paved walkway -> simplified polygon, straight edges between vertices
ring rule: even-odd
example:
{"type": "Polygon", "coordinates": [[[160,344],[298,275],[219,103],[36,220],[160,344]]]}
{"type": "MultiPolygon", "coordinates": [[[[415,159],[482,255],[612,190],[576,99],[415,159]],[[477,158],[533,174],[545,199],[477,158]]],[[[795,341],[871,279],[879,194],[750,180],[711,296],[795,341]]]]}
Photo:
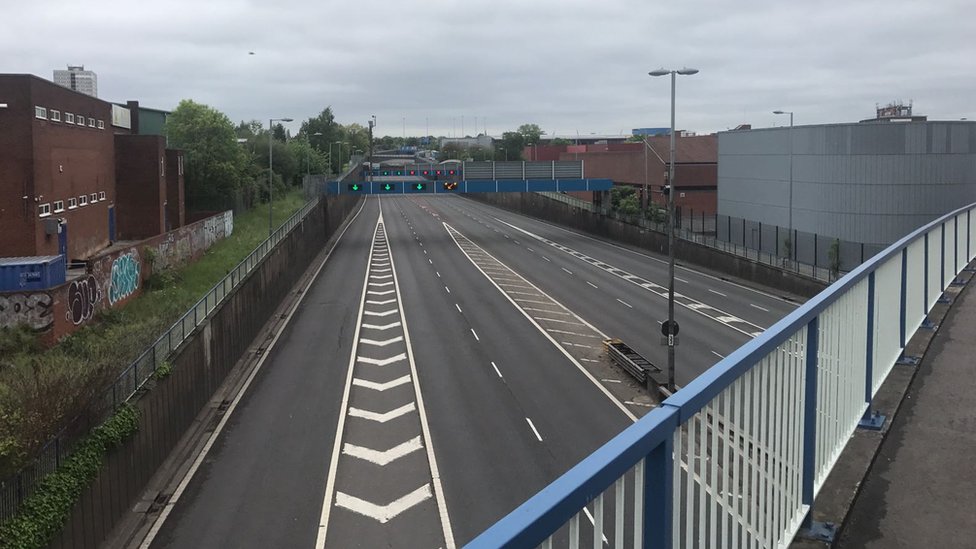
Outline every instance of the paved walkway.
{"type": "Polygon", "coordinates": [[[966,288],[960,295],[935,336],[877,457],[876,461],[849,515],[849,521],[836,547],[843,548],[937,548],[976,547],[976,296],[972,288],[966,288]]]}

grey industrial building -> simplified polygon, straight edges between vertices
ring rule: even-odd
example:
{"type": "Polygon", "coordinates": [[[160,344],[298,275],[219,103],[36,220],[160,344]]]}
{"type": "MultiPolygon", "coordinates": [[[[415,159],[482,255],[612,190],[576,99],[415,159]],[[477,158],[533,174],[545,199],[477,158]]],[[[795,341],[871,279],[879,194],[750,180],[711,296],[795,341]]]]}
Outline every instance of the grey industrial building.
{"type": "Polygon", "coordinates": [[[792,254],[800,261],[826,265],[829,246],[836,240],[844,246],[844,269],[854,267],[866,247],[868,256],[938,216],[959,207],[976,201],[976,121],[923,121],[916,117],[902,121],[876,119],[855,123],[769,128],[718,133],[718,237],[784,256],[790,216],[790,178],[792,168],[792,218],[796,247],[792,254]]]}

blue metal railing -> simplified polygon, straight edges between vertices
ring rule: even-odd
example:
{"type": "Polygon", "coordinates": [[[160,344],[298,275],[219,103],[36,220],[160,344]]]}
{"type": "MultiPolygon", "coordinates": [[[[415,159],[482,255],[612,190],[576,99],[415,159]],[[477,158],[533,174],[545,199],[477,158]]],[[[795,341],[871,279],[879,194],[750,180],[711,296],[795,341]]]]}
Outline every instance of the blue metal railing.
{"type": "Polygon", "coordinates": [[[553,546],[567,541],[569,546],[678,548],[731,547],[786,547],[807,519],[814,499],[860,421],[871,419],[871,400],[897,361],[903,358],[907,340],[926,321],[926,316],[948,285],[974,257],[973,204],[948,214],[916,230],[867,261],[751,341],[736,350],[472,541],[468,548],[553,546]]]}

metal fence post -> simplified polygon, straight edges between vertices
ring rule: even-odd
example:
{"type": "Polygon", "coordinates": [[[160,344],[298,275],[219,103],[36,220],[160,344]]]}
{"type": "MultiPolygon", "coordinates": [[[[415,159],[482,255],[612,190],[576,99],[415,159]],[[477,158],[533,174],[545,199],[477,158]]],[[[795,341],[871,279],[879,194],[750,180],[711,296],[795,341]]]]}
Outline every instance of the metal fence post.
{"type": "MultiPolygon", "coordinates": [[[[906,339],[907,276],[907,248],[902,249],[900,297],[900,317],[899,336],[900,348],[904,351],[906,339]]],[[[928,255],[927,237],[928,235],[926,232],[925,247],[925,256],[926,260],[925,273],[925,282],[927,287],[928,273],[927,259],[928,255]]],[[[923,308],[928,306],[926,301],[923,308]]]]}
{"type": "Polygon", "coordinates": [[[867,317],[866,330],[865,382],[865,401],[867,406],[864,414],[858,425],[862,428],[874,430],[880,430],[884,423],[886,416],[870,409],[873,398],[873,377],[874,317],[875,287],[875,278],[876,272],[871,272],[868,277],[867,317]]]}
{"type": "Polygon", "coordinates": [[[808,322],[805,352],[805,378],[803,434],[802,479],[802,503],[808,507],[807,514],[803,523],[804,528],[811,529],[813,525],[812,516],[812,508],[814,497],[814,488],[815,476],[817,399],[818,333],[819,317],[815,317],[808,322]]]}
{"type": "Polygon", "coordinates": [[[940,292],[946,288],[945,279],[945,261],[946,257],[945,248],[945,244],[946,224],[943,222],[941,225],[941,233],[940,278],[940,292]]]}
{"type": "Polygon", "coordinates": [[[673,484],[674,474],[673,465],[674,436],[667,436],[645,459],[644,474],[644,489],[643,546],[647,549],[670,549],[673,544],[673,534],[674,493],[673,484]]]}

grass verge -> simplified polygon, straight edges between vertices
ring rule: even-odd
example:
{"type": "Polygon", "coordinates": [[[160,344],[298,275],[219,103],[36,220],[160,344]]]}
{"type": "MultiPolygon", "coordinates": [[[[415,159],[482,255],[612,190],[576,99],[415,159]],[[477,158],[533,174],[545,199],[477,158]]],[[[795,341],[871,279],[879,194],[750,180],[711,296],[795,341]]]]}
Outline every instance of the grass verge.
{"type": "MultiPolygon", "coordinates": [[[[217,243],[193,264],[154,276],[146,285],[142,294],[123,308],[103,310],[89,325],[65,338],[49,349],[41,350],[33,334],[27,329],[0,329],[0,479],[5,478],[30,462],[44,444],[54,436],[71,418],[87,416],[97,418],[102,412],[93,403],[122,370],[268,236],[268,205],[260,205],[252,210],[236,217],[232,236],[217,243]]],[[[287,194],[273,204],[276,225],[287,219],[306,202],[298,189],[287,194]]]]}

